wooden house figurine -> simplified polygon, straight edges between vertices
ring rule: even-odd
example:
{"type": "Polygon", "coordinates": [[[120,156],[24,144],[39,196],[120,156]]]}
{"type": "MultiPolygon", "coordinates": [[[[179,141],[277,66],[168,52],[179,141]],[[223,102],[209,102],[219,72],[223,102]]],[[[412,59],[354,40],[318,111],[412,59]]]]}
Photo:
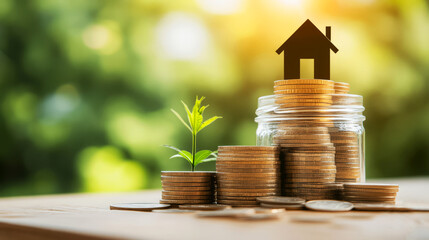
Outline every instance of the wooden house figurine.
{"type": "Polygon", "coordinates": [[[338,50],[331,41],[331,29],[328,25],[326,28],[326,37],[310,20],[306,20],[276,51],[279,55],[284,51],[284,79],[300,79],[300,59],[314,59],[314,79],[330,79],[330,53],[331,49],[335,54],[338,50]]]}

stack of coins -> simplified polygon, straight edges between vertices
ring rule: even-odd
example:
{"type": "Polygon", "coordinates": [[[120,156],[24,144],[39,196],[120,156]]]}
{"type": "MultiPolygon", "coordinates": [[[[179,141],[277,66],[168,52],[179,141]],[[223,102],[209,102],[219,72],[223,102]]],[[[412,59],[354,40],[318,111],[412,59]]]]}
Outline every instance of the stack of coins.
{"type": "Polygon", "coordinates": [[[350,90],[350,85],[348,83],[340,82],[335,82],[334,85],[335,94],[347,94],[350,90]]]}
{"type": "Polygon", "coordinates": [[[261,197],[257,198],[257,201],[260,202],[261,207],[268,208],[284,208],[290,210],[297,210],[304,209],[305,201],[305,199],[301,198],[293,197],[289,197],[276,196],[272,197],[261,197]]]}
{"type": "Polygon", "coordinates": [[[218,157],[216,162],[217,176],[217,203],[235,206],[258,206],[256,198],[264,196],[274,196],[280,194],[280,170],[279,151],[278,147],[272,146],[219,146],[218,151],[218,157]]]}
{"type": "Polygon", "coordinates": [[[331,137],[331,141],[335,147],[335,161],[337,173],[336,174],[336,182],[359,182],[361,178],[361,162],[359,146],[359,138],[357,133],[352,131],[341,131],[337,128],[331,128],[330,133],[331,137]]]}
{"type": "Polygon", "coordinates": [[[330,106],[332,103],[332,98],[330,94],[335,94],[334,86],[334,82],[330,80],[310,79],[293,79],[291,80],[279,80],[275,81],[274,89],[274,93],[276,96],[276,104],[278,104],[280,108],[301,107],[317,107],[330,106]]]}
{"type": "Polygon", "coordinates": [[[300,197],[307,200],[324,199],[332,199],[336,188],[329,184],[334,183],[336,174],[335,157],[335,150],[334,146],[331,142],[328,127],[315,123],[294,123],[286,122],[279,124],[277,133],[273,140],[273,142],[281,147],[281,155],[282,165],[283,195],[288,196],[300,197]]]}
{"type": "Polygon", "coordinates": [[[192,172],[186,171],[182,172],[178,171],[161,171],[162,193],[162,198],[159,203],[168,204],[209,204],[215,202],[215,182],[216,172],[192,172]]]}
{"type": "Polygon", "coordinates": [[[389,184],[355,183],[345,183],[343,193],[343,199],[355,203],[380,203],[395,204],[396,195],[399,190],[399,186],[395,184],[389,184]]]}

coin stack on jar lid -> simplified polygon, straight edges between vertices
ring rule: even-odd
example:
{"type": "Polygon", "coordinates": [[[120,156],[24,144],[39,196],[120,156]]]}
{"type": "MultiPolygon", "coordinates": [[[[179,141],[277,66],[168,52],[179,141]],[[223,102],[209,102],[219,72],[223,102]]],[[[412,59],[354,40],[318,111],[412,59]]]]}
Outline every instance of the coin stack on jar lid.
{"type": "Polygon", "coordinates": [[[335,94],[346,94],[348,93],[350,89],[350,85],[348,83],[340,82],[335,82],[334,85],[335,94]]]}
{"type": "Polygon", "coordinates": [[[225,204],[233,206],[258,206],[256,198],[264,196],[273,196],[280,195],[280,171],[279,148],[275,146],[219,146],[218,151],[218,157],[216,162],[217,176],[217,202],[221,204],[225,204]]]}
{"type": "Polygon", "coordinates": [[[389,184],[367,183],[345,183],[343,193],[343,199],[355,203],[380,203],[395,204],[397,192],[399,191],[399,185],[395,184],[389,184]]]}
{"type": "Polygon", "coordinates": [[[162,198],[159,203],[168,204],[209,204],[215,202],[215,182],[216,172],[210,172],[168,171],[161,171],[162,193],[162,198]]]}

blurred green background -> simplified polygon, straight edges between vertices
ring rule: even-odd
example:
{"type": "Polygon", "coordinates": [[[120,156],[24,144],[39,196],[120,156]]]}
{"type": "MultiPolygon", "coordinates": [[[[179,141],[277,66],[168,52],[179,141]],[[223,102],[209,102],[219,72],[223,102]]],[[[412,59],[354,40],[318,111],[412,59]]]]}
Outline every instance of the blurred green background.
{"type": "MultiPolygon", "coordinates": [[[[190,134],[168,109],[173,108],[183,113],[180,99],[192,106],[195,95],[206,96],[205,104],[211,104],[205,116],[219,115],[224,117],[200,133],[198,149],[216,149],[217,145],[236,144],[254,144],[256,127],[254,120],[258,97],[272,94],[273,81],[283,77],[283,58],[274,52],[308,17],[323,31],[326,25],[332,25],[332,41],[341,51],[331,55],[331,78],[336,81],[350,82],[352,93],[364,95],[366,122],[367,178],[429,175],[429,1],[392,1],[352,0],[348,1],[284,0],[179,0],[175,1],[155,0],[0,0],[0,196],[92,191],[128,191],[147,188],[159,188],[159,170],[189,170],[186,160],[167,158],[174,152],[160,146],[166,144],[190,149],[190,134]]],[[[214,163],[199,165],[199,169],[214,170],[214,163]]]]}

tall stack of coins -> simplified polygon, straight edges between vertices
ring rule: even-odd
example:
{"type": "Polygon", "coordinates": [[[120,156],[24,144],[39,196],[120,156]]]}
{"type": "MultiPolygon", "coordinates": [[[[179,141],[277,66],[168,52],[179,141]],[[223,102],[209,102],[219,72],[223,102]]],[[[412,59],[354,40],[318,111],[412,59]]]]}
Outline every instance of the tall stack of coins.
{"type": "Polygon", "coordinates": [[[332,103],[332,98],[330,94],[335,94],[334,86],[334,82],[330,80],[308,79],[293,79],[291,80],[279,80],[275,81],[274,89],[274,93],[276,96],[276,104],[278,104],[280,108],[301,107],[317,107],[330,106],[332,103]]]}
{"type": "Polygon", "coordinates": [[[348,93],[350,89],[350,85],[348,83],[340,82],[335,82],[334,86],[335,92],[335,94],[346,94],[348,93]]]}
{"type": "Polygon", "coordinates": [[[258,206],[256,198],[264,196],[275,196],[280,194],[280,171],[279,148],[275,146],[219,146],[218,151],[218,157],[216,162],[217,176],[217,203],[235,206],[258,206]]]}
{"type": "Polygon", "coordinates": [[[334,144],[335,148],[335,163],[337,168],[336,178],[336,182],[358,182],[361,177],[361,163],[359,145],[359,140],[357,132],[352,131],[339,131],[338,128],[331,128],[330,134],[331,136],[331,140],[334,144]]]}
{"type": "Polygon", "coordinates": [[[161,171],[162,193],[162,198],[159,203],[170,204],[209,204],[215,202],[215,182],[216,172],[192,172],[186,171],[182,172],[178,171],[161,171]]]}
{"type": "Polygon", "coordinates": [[[387,184],[365,183],[345,183],[343,193],[343,199],[355,203],[380,203],[395,204],[396,196],[399,190],[399,186],[395,184],[387,184]]]}

